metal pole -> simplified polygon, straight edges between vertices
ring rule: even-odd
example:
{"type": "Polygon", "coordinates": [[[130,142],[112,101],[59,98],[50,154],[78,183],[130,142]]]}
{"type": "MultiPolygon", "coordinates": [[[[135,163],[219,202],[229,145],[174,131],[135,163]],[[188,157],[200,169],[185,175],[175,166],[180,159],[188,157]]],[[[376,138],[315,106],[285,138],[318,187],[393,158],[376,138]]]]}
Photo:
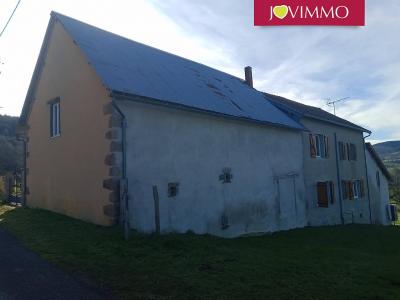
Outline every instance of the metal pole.
{"type": "MultiPolygon", "coordinates": [[[[365,139],[372,135],[371,134],[371,133],[365,137],[363,137],[363,150],[365,163],[366,177],[366,185],[368,197],[369,212],[370,218],[370,224],[372,224],[372,215],[371,204],[371,200],[369,184],[368,170],[366,152],[366,143],[365,139]]],[[[364,187],[365,189],[365,186],[364,187]]]]}
{"type": "Polygon", "coordinates": [[[341,180],[339,163],[338,144],[337,137],[337,133],[334,133],[335,145],[335,156],[336,160],[337,176],[338,185],[339,195],[340,212],[340,216],[341,224],[344,225],[343,206],[343,202],[342,195],[343,197],[342,191],[341,180]]]}
{"type": "Polygon", "coordinates": [[[121,120],[122,142],[122,179],[120,182],[120,204],[123,209],[123,222],[124,236],[127,241],[130,237],[129,211],[129,201],[128,184],[126,168],[127,163],[126,162],[126,118],[125,116],[114,100],[112,102],[113,106],[121,117],[122,121],[121,120]]]}

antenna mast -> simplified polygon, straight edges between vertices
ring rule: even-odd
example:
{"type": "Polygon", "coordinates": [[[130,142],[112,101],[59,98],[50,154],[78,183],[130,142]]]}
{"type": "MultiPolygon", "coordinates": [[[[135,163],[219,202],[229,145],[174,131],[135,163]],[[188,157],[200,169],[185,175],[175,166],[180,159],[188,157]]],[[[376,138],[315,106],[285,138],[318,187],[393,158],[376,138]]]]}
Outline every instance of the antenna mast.
{"type": "Polygon", "coordinates": [[[351,97],[344,97],[346,98],[342,98],[337,100],[331,100],[329,97],[327,100],[327,105],[329,106],[333,106],[334,110],[334,115],[336,115],[336,108],[335,104],[342,101],[349,99],[351,97]]]}

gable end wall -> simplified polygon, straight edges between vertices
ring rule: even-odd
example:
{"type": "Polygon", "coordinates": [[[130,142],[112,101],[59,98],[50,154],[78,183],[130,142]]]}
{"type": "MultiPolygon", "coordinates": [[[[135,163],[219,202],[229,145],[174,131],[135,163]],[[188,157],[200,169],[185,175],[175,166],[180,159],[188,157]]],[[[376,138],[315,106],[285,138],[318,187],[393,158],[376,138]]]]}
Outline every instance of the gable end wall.
{"type": "Polygon", "coordinates": [[[111,144],[114,138],[108,133],[111,116],[106,110],[111,102],[109,94],[94,71],[89,65],[84,55],[59,22],[55,22],[49,38],[47,50],[44,59],[44,64],[34,94],[34,99],[27,122],[27,151],[29,155],[27,159],[27,167],[29,171],[27,175],[27,205],[50,210],[83,220],[103,225],[110,225],[116,222],[118,215],[114,206],[118,204],[115,200],[114,190],[104,187],[104,181],[114,176],[110,176],[111,172],[106,158],[112,153],[111,144]],[[61,137],[50,138],[50,109],[48,101],[56,97],[60,97],[61,115],[61,137]]]}

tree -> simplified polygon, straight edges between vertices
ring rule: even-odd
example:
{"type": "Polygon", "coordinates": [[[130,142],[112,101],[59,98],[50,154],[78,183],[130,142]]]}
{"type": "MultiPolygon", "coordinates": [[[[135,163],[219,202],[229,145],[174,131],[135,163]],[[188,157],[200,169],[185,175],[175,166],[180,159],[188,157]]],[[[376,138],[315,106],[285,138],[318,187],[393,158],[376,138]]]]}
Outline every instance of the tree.
{"type": "Polygon", "coordinates": [[[0,115],[0,176],[21,169],[23,156],[22,146],[20,142],[16,140],[16,128],[18,119],[17,117],[5,116],[0,115]]]}

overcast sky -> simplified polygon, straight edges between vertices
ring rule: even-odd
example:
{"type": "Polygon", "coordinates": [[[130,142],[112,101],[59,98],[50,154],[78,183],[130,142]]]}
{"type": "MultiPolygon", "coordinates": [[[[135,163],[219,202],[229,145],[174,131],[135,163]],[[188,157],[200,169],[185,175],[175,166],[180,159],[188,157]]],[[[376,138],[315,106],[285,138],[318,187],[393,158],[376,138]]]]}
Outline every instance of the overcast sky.
{"type": "MultiPolygon", "coordinates": [[[[351,98],[337,105],[337,114],[374,131],[370,141],[400,140],[400,0],[367,0],[367,26],[362,28],[302,27],[253,27],[253,0],[102,0],[23,0],[8,28],[0,40],[0,59],[3,63],[0,67],[0,113],[19,116],[49,18],[50,10],[54,10],[137,41],[177,54],[243,78],[243,67],[250,64],[253,68],[256,89],[288,97],[294,100],[313,105],[332,111],[326,104],[328,98],[335,99],[346,97],[351,98]]],[[[4,25],[17,0],[0,0],[0,28],[4,25]]]]}

